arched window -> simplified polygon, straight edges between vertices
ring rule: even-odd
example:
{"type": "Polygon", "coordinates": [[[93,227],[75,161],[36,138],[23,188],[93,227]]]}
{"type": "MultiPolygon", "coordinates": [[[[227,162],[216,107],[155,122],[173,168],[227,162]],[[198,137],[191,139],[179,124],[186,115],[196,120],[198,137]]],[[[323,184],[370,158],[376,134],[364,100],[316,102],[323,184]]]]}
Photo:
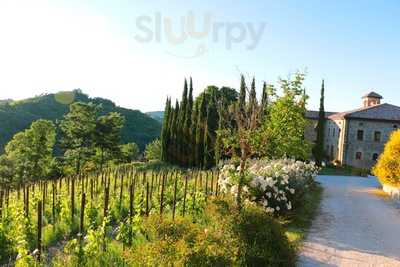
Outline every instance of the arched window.
{"type": "Polygon", "coordinates": [[[373,161],[377,161],[379,157],[379,154],[378,153],[374,153],[372,159],[373,161]]]}
{"type": "Polygon", "coordinates": [[[356,160],[362,160],[362,152],[356,152],[356,160]]]}

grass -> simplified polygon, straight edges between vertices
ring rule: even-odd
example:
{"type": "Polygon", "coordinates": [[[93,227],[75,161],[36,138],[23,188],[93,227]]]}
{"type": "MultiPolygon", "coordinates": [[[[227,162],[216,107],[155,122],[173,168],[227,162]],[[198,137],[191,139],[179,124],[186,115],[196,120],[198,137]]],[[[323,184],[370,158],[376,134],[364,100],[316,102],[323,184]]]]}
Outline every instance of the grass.
{"type": "Polygon", "coordinates": [[[300,249],[307,235],[308,231],[311,226],[313,220],[316,215],[322,199],[323,188],[319,184],[315,184],[310,190],[309,193],[304,196],[303,205],[298,208],[287,218],[281,220],[286,230],[286,235],[293,246],[297,251],[300,249]]]}
{"type": "Polygon", "coordinates": [[[370,170],[366,169],[356,168],[348,166],[326,166],[320,171],[319,175],[323,175],[340,176],[358,176],[367,177],[370,172],[370,170]]]}

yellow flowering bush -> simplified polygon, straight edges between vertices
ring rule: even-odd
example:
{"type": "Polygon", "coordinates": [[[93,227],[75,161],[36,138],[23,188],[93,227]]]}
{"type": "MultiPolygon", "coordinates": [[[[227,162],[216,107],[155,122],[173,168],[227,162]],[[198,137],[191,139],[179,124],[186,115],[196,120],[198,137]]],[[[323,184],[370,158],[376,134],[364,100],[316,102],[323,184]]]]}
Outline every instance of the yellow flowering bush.
{"type": "Polygon", "coordinates": [[[382,184],[386,184],[397,187],[400,187],[400,130],[396,130],[398,131],[393,132],[389,140],[385,146],[384,152],[381,155],[376,165],[373,169],[373,174],[377,176],[379,180],[382,184]]]}

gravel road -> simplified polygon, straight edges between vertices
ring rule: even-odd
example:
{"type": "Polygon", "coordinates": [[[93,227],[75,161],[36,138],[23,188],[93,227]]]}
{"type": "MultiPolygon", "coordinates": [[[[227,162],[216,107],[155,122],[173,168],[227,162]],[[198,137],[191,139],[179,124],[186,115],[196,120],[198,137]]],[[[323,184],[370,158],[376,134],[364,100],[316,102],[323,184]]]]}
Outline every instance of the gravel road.
{"type": "Polygon", "coordinates": [[[323,198],[319,214],[314,221],[300,256],[298,266],[307,267],[321,266],[325,267],[338,266],[360,266],[364,267],[373,266],[400,266],[400,209],[391,201],[383,198],[373,193],[380,185],[374,177],[367,178],[334,176],[319,176],[318,180],[324,188],[323,198]]]}

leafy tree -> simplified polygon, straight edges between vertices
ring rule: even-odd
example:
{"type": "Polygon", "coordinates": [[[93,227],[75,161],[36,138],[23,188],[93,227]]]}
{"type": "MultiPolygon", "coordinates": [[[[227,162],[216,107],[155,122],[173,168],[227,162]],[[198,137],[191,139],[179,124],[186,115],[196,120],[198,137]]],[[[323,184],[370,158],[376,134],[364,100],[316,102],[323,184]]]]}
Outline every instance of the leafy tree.
{"type": "Polygon", "coordinates": [[[129,143],[120,146],[121,156],[121,161],[124,163],[129,163],[139,159],[140,151],[138,145],[134,143],[129,143]]]}
{"type": "Polygon", "coordinates": [[[385,184],[396,187],[400,187],[400,130],[396,130],[398,131],[393,132],[388,142],[386,143],[384,151],[379,158],[377,163],[373,169],[373,173],[377,176],[381,184],[385,184]]]}
{"type": "Polygon", "coordinates": [[[317,137],[315,145],[313,148],[313,153],[317,166],[321,166],[322,161],[324,156],[324,145],[323,147],[324,142],[325,122],[326,122],[325,118],[324,99],[325,88],[324,87],[324,79],[322,82],[321,90],[321,94],[319,112],[319,116],[317,125],[316,129],[317,133],[317,137]]]}
{"type": "Polygon", "coordinates": [[[64,119],[61,123],[62,139],[62,144],[65,150],[65,158],[75,166],[75,173],[79,174],[83,164],[88,158],[94,154],[94,147],[95,141],[94,134],[97,124],[97,115],[99,110],[98,106],[92,103],[87,103],[77,102],[70,105],[70,112],[65,115],[64,119]]]}
{"type": "Polygon", "coordinates": [[[145,151],[145,156],[146,160],[161,160],[161,141],[158,139],[155,140],[147,145],[145,151]]]}
{"type": "Polygon", "coordinates": [[[0,187],[10,187],[15,181],[14,182],[15,173],[15,169],[14,162],[7,157],[8,156],[4,154],[0,156],[0,187]]]}
{"type": "Polygon", "coordinates": [[[283,95],[277,98],[270,106],[268,112],[268,117],[263,126],[263,131],[268,141],[268,145],[264,146],[267,149],[263,151],[264,155],[271,158],[278,158],[287,157],[299,159],[308,159],[311,152],[311,145],[305,140],[304,133],[307,122],[305,115],[305,106],[306,96],[303,89],[304,74],[297,73],[292,80],[280,80],[280,85],[283,95]]]}
{"type": "Polygon", "coordinates": [[[6,165],[12,165],[15,170],[16,178],[18,183],[46,178],[50,171],[50,166],[53,159],[53,148],[54,150],[56,132],[54,124],[50,121],[44,120],[37,120],[26,130],[16,134],[6,147],[6,155],[5,157],[6,165]]]}

